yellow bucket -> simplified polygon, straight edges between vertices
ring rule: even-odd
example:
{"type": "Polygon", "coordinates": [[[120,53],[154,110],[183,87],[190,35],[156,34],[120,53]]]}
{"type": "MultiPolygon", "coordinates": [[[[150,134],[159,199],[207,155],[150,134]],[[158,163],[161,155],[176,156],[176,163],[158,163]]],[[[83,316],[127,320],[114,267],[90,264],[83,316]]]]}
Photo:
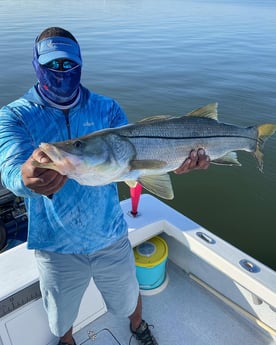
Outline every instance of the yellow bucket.
{"type": "Polygon", "coordinates": [[[136,275],[139,283],[140,289],[148,290],[157,288],[159,286],[164,282],[166,274],[166,265],[168,254],[168,248],[167,244],[163,238],[156,236],[146,241],[134,248],[134,254],[136,266],[136,275]]]}

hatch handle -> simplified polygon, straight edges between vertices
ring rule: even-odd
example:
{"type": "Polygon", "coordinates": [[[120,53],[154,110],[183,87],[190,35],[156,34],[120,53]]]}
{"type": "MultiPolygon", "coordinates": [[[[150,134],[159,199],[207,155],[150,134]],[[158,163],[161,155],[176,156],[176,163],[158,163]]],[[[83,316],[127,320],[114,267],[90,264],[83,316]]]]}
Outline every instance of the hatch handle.
{"type": "Polygon", "coordinates": [[[199,238],[203,240],[209,244],[215,244],[216,242],[215,240],[208,235],[202,232],[196,232],[196,234],[199,238]]]}

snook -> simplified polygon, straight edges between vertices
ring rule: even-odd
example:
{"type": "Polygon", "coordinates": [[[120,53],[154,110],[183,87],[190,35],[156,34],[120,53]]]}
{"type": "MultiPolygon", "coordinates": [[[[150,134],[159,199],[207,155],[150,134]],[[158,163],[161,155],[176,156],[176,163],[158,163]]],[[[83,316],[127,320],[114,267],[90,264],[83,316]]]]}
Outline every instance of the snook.
{"type": "Polygon", "coordinates": [[[103,185],[117,181],[124,181],[132,187],[138,182],[151,192],[163,198],[173,199],[173,190],[168,172],[177,169],[188,156],[192,149],[204,148],[212,163],[227,165],[240,165],[235,151],[240,150],[254,153],[261,171],[263,167],[263,155],[261,150],[266,138],[274,133],[276,129],[276,124],[265,124],[257,126],[243,127],[217,122],[217,104],[213,103],[180,117],[164,116],[156,116],[144,119],[136,123],[117,128],[105,129],[77,139],[54,143],[42,143],[40,147],[50,158],[53,162],[45,164],[34,162],[36,166],[55,170],[75,180],[84,185],[103,185]]]}

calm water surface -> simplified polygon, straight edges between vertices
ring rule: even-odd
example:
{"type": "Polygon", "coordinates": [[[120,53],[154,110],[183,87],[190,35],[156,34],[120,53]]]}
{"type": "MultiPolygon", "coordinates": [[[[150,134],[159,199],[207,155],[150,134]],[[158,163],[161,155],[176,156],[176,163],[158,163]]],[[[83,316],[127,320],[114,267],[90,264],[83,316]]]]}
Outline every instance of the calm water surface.
{"type": "MultiPolygon", "coordinates": [[[[128,114],[131,122],[157,113],[179,115],[216,100],[219,104],[219,115],[221,121],[242,125],[276,122],[276,1],[241,0],[193,1],[175,0],[103,1],[37,1],[1,0],[0,5],[0,44],[1,48],[0,61],[1,76],[0,89],[0,107],[21,95],[36,81],[31,63],[33,42],[37,34],[49,26],[61,26],[73,32],[81,44],[84,63],[82,83],[94,91],[116,98],[128,114]]],[[[172,177],[176,196],[169,204],[252,256],[275,269],[276,265],[275,249],[276,191],[276,135],[267,142],[265,149],[265,169],[263,174],[256,169],[256,162],[250,154],[242,153],[238,155],[243,166],[238,168],[213,166],[206,171],[196,171],[186,175],[172,177]]],[[[128,190],[122,185],[119,190],[122,198],[129,197],[128,190]]]]}

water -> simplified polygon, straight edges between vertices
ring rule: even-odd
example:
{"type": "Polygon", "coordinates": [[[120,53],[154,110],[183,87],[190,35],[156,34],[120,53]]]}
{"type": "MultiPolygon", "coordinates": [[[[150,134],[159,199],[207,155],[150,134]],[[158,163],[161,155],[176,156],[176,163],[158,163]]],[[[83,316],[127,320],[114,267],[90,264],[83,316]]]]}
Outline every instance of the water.
{"type": "MultiPolygon", "coordinates": [[[[50,26],[61,26],[71,31],[77,38],[81,46],[84,63],[82,83],[96,92],[105,94],[117,99],[127,113],[130,121],[157,114],[167,114],[180,115],[211,102],[219,101],[219,117],[221,121],[242,125],[269,122],[276,122],[276,67],[275,63],[276,47],[276,4],[274,0],[224,0],[210,1],[158,0],[54,1],[40,2],[36,1],[2,0],[0,4],[1,53],[0,58],[1,77],[0,90],[0,107],[24,93],[35,81],[31,62],[33,41],[38,33],[50,26]]],[[[256,169],[256,162],[250,154],[240,153],[241,168],[212,166],[206,171],[197,171],[181,176],[173,176],[176,198],[168,203],[223,238],[272,268],[276,269],[275,244],[276,135],[266,143],[264,175],[256,169]]],[[[123,199],[129,196],[128,190],[121,184],[120,194],[123,199]]]]}

